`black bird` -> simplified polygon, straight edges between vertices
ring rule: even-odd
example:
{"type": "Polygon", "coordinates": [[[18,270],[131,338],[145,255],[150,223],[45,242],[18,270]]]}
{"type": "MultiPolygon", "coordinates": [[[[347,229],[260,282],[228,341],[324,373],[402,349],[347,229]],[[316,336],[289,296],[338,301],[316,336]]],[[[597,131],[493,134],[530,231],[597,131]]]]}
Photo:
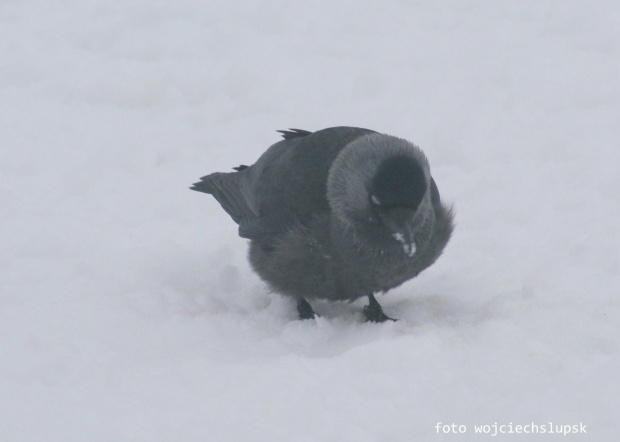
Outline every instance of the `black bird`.
{"type": "Polygon", "coordinates": [[[257,274],[276,291],[296,299],[300,319],[307,319],[316,316],[307,299],[354,300],[366,295],[371,303],[363,309],[367,319],[376,323],[392,319],[385,315],[373,294],[399,286],[433,264],[443,251],[453,231],[453,216],[451,208],[442,203],[437,186],[431,176],[428,160],[419,148],[406,140],[366,129],[350,127],[336,127],[313,132],[296,129],[281,132],[284,139],[273,145],[251,166],[240,166],[230,173],[213,173],[202,178],[190,189],[211,194],[239,226],[239,237],[250,239],[249,260],[257,274]]]}

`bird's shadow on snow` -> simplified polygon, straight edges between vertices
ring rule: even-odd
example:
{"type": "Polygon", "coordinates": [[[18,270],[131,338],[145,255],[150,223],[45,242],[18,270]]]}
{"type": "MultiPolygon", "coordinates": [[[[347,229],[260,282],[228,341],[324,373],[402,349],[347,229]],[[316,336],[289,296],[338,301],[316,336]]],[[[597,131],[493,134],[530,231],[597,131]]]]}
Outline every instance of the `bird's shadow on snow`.
{"type": "Polygon", "coordinates": [[[193,322],[192,329],[203,336],[205,345],[211,352],[231,361],[263,360],[290,355],[313,357],[332,357],[380,340],[392,340],[406,335],[421,336],[438,332],[457,333],[463,327],[473,326],[500,315],[493,306],[481,308],[480,303],[463,301],[470,298],[468,294],[456,293],[456,285],[431,282],[415,288],[407,286],[396,289],[384,296],[376,295],[387,315],[399,320],[380,323],[366,322],[363,310],[368,301],[365,297],[353,302],[312,301],[313,308],[320,316],[313,320],[299,320],[295,302],[290,298],[272,292],[241,260],[227,259],[215,259],[205,264],[179,263],[178,274],[173,271],[165,278],[170,284],[162,288],[162,296],[173,321],[193,322]]]}
{"type": "Polygon", "coordinates": [[[223,295],[221,291],[199,294],[204,299],[194,304],[200,306],[191,316],[209,325],[209,332],[216,333],[209,338],[217,340],[211,344],[222,348],[221,354],[234,361],[251,360],[262,361],[273,358],[294,355],[315,358],[329,358],[383,340],[394,340],[406,335],[421,336],[443,330],[458,334],[458,329],[479,323],[494,317],[491,311],[482,312],[472,305],[459,302],[453,296],[443,293],[418,294],[415,298],[402,293],[378,298],[387,315],[399,319],[382,323],[365,322],[363,307],[368,303],[365,298],[351,303],[343,302],[315,301],[311,304],[320,317],[310,320],[298,320],[295,302],[291,299],[269,291],[260,281],[247,289],[223,295]]]}

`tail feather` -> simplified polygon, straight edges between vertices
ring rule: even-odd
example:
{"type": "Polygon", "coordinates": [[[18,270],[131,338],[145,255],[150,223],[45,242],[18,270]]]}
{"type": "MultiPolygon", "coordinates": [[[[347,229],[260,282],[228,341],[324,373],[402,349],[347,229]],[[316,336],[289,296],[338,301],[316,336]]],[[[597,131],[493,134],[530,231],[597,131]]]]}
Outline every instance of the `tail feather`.
{"type": "Polygon", "coordinates": [[[238,225],[244,217],[251,217],[255,215],[248,203],[247,199],[239,185],[239,177],[237,172],[229,173],[223,173],[220,172],[202,177],[200,182],[195,183],[189,189],[213,195],[223,208],[238,225]]]}

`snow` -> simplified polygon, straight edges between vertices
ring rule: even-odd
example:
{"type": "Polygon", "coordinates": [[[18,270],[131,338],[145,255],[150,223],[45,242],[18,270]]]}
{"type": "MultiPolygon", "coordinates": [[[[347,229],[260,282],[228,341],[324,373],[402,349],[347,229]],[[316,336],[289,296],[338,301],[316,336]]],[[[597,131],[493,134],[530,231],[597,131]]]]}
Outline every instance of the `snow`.
{"type": "MultiPolygon", "coordinates": [[[[2,441],[237,440],[302,441],[480,440],[473,425],[586,424],[587,434],[573,435],[576,440],[617,441],[620,388],[620,173],[620,6],[615,2],[505,1],[262,1],[248,2],[179,0],[172,2],[101,0],[51,2],[6,0],[0,4],[0,437],[2,441]],[[337,125],[357,125],[408,139],[424,148],[443,198],[455,204],[457,228],[442,257],[419,277],[378,299],[387,314],[401,321],[375,324],[361,322],[363,303],[316,303],[317,321],[297,321],[294,303],[270,292],[248,267],[245,241],[237,237],[235,225],[211,197],[187,190],[201,175],[252,162],[289,127],[314,130],[337,125]],[[438,423],[467,426],[464,434],[447,434],[435,428],[438,423]]],[[[560,435],[500,434],[498,440],[556,440],[560,435]]]]}
{"type": "Polygon", "coordinates": [[[408,243],[405,238],[403,234],[404,233],[397,232],[392,235],[396,240],[402,243],[403,250],[407,256],[412,257],[413,257],[416,252],[416,246],[415,242],[408,243]]]}

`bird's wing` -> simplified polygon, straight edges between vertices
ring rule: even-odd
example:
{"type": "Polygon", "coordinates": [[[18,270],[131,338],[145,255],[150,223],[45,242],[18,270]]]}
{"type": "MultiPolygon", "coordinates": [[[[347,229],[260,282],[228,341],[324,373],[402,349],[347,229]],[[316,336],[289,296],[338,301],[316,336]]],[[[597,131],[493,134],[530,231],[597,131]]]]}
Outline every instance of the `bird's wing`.
{"type": "Polygon", "coordinates": [[[285,140],[287,140],[304,137],[312,134],[313,132],[308,131],[301,129],[294,129],[292,128],[288,130],[277,130],[282,136],[285,140]]]}
{"type": "Polygon", "coordinates": [[[260,216],[240,226],[240,235],[253,237],[262,235],[268,237],[287,231],[294,227],[303,226],[317,217],[329,216],[330,210],[326,195],[327,191],[327,179],[332,163],[343,148],[353,140],[374,132],[366,129],[347,127],[336,127],[313,132],[297,129],[286,131],[279,131],[283,136],[283,140],[271,146],[247,171],[247,187],[251,189],[255,206],[260,216]]]}

